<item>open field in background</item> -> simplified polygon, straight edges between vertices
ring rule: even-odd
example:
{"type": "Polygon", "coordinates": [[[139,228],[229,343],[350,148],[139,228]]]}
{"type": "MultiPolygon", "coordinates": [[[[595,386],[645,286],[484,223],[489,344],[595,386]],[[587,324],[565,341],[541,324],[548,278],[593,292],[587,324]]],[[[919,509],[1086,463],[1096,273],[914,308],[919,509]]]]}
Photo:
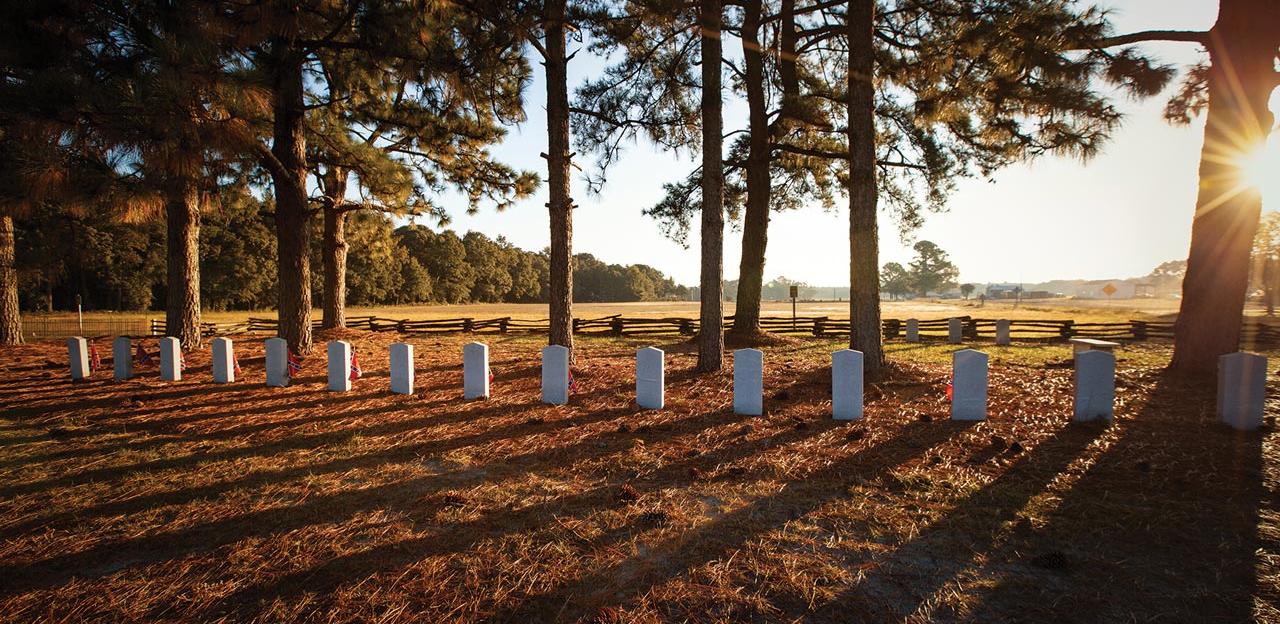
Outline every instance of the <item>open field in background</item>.
{"type": "MultiPolygon", "coordinates": [[[[1168,344],[1127,345],[1119,351],[1116,424],[1069,424],[1071,378],[1067,345],[982,346],[991,356],[990,420],[976,424],[948,421],[945,387],[953,345],[889,343],[892,380],[867,387],[867,418],[854,424],[831,421],[829,355],[839,340],[790,340],[766,350],[766,416],[742,418],[731,411],[732,371],[694,377],[694,350],[676,338],[657,341],[668,353],[666,410],[640,411],[633,403],[635,339],[582,338],[574,374],[580,387],[566,407],[538,402],[538,336],[488,336],[495,379],[490,401],[462,402],[460,349],[470,336],[408,337],[417,350],[418,395],[390,395],[385,347],[401,335],[321,331],[318,340],[341,336],[357,345],[366,374],[347,395],[325,392],[323,357],[309,357],[295,386],[263,388],[262,335],[237,337],[242,379],[223,388],[211,385],[207,349],[190,352],[184,381],[162,384],[153,369],[128,382],[68,382],[62,343],[13,347],[0,371],[0,621],[93,620],[378,622],[453,621],[711,622],[990,621],[1131,622],[1280,621],[1280,458],[1273,398],[1263,432],[1240,434],[1214,422],[1213,389],[1163,376],[1168,344]]],[[[1272,352],[1269,393],[1280,391],[1280,353],[1272,352]]]]}
{"type": "MultiPolygon", "coordinates": [[[[1019,319],[1072,319],[1083,322],[1169,319],[1177,315],[1179,301],[1172,299],[1090,300],[1085,299],[1026,300],[1015,307],[1012,301],[990,301],[981,308],[976,300],[919,301],[884,301],[881,314],[885,318],[908,318],[933,319],[960,316],[1019,319]]],[[[372,315],[389,318],[434,319],[468,317],[479,319],[505,317],[539,319],[547,317],[547,304],[461,304],[457,305],[414,305],[347,308],[348,316],[372,315]]],[[[575,317],[594,318],[618,314],[637,317],[674,317],[697,318],[698,302],[631,302],[627,303],[575,303],[575,317]]],[[[797,314],[805,316],[849,317],[847,302],[798,302],[797,314]]],[[[274,310],[252,312],[244,311],[219,312],[207,310],[203,315],[206,322],[239,322],[251,317],[275,317],[274,310]]],[[[86,318],[106,317],[135,319],[164,318],[163,312],[88,312],[86,318]]],[[[763,302],[762,309],[765,316],[791,316],[791,302],[763,302]]],[[[60,312],[52,315],[32,314],[35,318],[75,318],[75,313],[60,312]]],[[[725,302],[726,314],[733,314],[734,302],[725,302]]],[[[1261,316],[1262,308],[1251,307],[1248,314],[1261,316]]],[[[321,311],[313,310],[314,318],[320,319],[321,311]]]]}

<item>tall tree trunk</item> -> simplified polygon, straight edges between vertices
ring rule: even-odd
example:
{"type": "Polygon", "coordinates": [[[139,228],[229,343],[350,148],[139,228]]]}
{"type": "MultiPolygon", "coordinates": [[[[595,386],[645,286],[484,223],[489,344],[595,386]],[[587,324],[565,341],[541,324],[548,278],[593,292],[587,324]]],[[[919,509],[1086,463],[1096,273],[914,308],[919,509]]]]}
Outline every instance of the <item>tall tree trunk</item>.
{"type": "Polygon", "coordinates": [[[549,343],[573,349],[572,318],[573,277],[572,254],[572,201],[570,195],[569,111],[567,81],[565,0],[548,0],[546,4],[545,29],[548,147],[548,169],[550,240],[550,259],[549,308],[550,324],[549,343]]]}
{"type": "Polygon", "coordinates": [[[702,125],[702,203],[701,240],[700,315],[697,371],[714,372],[723,368],[723,240],[724,218],[723,202],[722,107],[722,45],[721,41],[722,11],[721,0],[702,0],[699,17],[701,29],[702,83],[701,103],[702,125]]]}
{"type": "Polygon", "coordinates": [[[202,340],[200,328],[201,315],[199,258],[200,204],[200,192],[197,180],[187,175],[177,175],[168,185],[166,201],[167,249],[167,268],[166,335],[178,338],[183,346],[189,349],[198,347],[202,340]]]}
{"type": "Polygon", "coordinates": [[[873,379],[881,376],[884,362],[881,331],[878,260],[877,191],[875,151],[874,96],[874,0],[854,0],[849,3],[847,21],[849,48],[847,91],[849,146],[850,262],[850,348],[863,352],[866,376],[873,379]]]}
{"type": "Polygon", "coordinates": [[[324,221],[322,253],[324,267],[323,316],[322,327],[327,328],[345,327],[345,301],[348,245],[345,239],[345,228],[348,211],[342,208],[346,190],[349,172],[343,167],[333,167],[326,173],[325,180],[326,206],[324,212],[324,221]]]}
{"type": "Polygon", "coordinates": [[[732,334],[749,337],[760,332],[760,311],[768,227],[770,215],[770,174],[769,133],[765,94],[764,60],[759,38],[762,4],[760,0],[750,0],[746,3],[742,29],[742,40],[745,68],[745,86],[748,98],[750,142],[746,166],[747,199],[744,214],[742,248],[736,309],[732,334]]]}
{"type": "Polygon", "coordinates": [[[1199,174],[1200,182],[1180,311],[1175,328],[1175,349],[1170,368],[1186,374],[1211,375],[1216,369],[1218,356],[1238,350],[1247,289],[1250,254],[1262,207],[1259,189],[1242,185],[1241,156],[1264,145],[1274,121],[1267,103],[1278,82],[1273,63],[1280,40],[1280,9],[1273,0],[1221,0],[1219,18],[1210,32],[1209,100],[1199,174]]]}
{"type": "Polygon", "coordinates": [[[275,220],[278,249],[278,303],[279,335],[287,340],[290,348],[302,355],[312,351],[308,210],[305,185],[306,173],[303,84],[302,62],[300,58],[280,58],[274,78],[274,111],[272,152],[279,165],[272,173],[276,202],[275,220]]]}
{"type": "Polygon", "coordinates": [[[3,214],[0,218],[0,345],[17,345],[22,343],[22,332],[18,293],[18,279],[15,264],[15,229],[12,217],[3,214]]]}

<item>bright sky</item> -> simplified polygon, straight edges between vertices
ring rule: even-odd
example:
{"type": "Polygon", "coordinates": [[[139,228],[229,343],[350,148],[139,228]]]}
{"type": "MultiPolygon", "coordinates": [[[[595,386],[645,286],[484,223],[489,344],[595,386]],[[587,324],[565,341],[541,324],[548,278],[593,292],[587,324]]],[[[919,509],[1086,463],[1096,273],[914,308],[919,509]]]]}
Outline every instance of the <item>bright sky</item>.
{"type": "MultiPolygon", "coordinates": [[[[992,180],[963,179],[944,213],[931,215],[916,237],[938,243],[960,268],[963,282],[1029,282],[1074,278],[1103,279],[1144,275],[1162,261],[1186,258],[1197,183],[1196,174],[1204,124],[1173,128],[1161,119],[1167,94],[1142,102],[1120,101],[1126,120],[1102,155],[1087,163],[1061,158],[1047,158],[999,171],[992,180]]],[[[697,285],[699,265],[696,228],[688,250],[663,237],[656,222],[640,213],[662,197],[662,183],[680,180],[690,171],[689,156],[659,152],[642,143],[631,147],[623,161],[615,165],[603,194],[589,197],[579,176],[575,176],[573,195],[580,207],[574,214],[574,249],[613,263],[644,263],[657,267],[685,285],[697,285]]],[[[772,216],[765,279],[783,276],[822,286],[848,285],[848,210],[827,213],[818,206],[772,216]]],[[[549,244],[546,190],[500,214],[489,208],[469,217],[461,200],[449,200],[457,232],[475,229],[494,237],[502,235],[520,247],[538,251],[549,244]]],[[[1206,0],[1107,0],[1118,33],[1149,29],[1209,29],[1215,18],[1217,2],[1206,0]]],[[[545,89],[539,65],[526,97],[528,117],[494,153],[509,164],[545,174],[545,89]]],[[[881,262],[909,262],[912,242],[900,241],[896,224],[881,213],[881,262]]],[[[1165,62],[1185,65],[1200,59],[1199,45],[1187,43],[1145,44],[1145,49],[1165,62]]],[[[1274,137],[1265,161],[1272,172],[1264,189],[1275,207],[1280,196],[1280,141],[1274,137]]],[[[726,230],[725,278],[737,278],[741,239],[740,231],[726,230]]],[[[571,90],[601,66],[584,51],[570,65],[571,90]]],[[[745,103],[726,100],[726,127],[735,127],[745,115],[745,103]]],[[[1280,110],[1279,93],[1271,108],[1280,110]]]]}

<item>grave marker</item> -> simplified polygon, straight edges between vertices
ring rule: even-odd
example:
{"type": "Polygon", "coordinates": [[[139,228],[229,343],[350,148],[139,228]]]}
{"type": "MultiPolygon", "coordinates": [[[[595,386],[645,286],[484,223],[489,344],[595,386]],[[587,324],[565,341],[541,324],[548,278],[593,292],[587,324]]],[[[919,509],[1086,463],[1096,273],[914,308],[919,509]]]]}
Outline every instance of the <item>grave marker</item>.
{"type": "Polygon", "coordinates": [[[906,320],[906,340],[909,342],[920,342],[919,327],[919,319],[911,318],[906,320]]]}
{"type": "Polygon", "coordinates": [[[73,381],[78,381],[88,379],[91,373],[89,358],[89,346],[87,340],[81,337],[72,337],[67,340],[69,357],[70,371],[70,375],[73,381]]]}
{"type": "Polygon", "coordinates": [[[132,375],[132,346],[130,338],[122,336],[115,339],[112,344],[114,380],[121,381],[129,379],[132,375]]]}
{"type": "Polygon", "coordinates": [[[212,340],[213,369],[212,370],[214,383],[226,384],[235,382],[236,378],[234,367],[234,349],[232,339],[220,337],[212,340]]]}
{"type": "Polygon", "coordinates": [[[182,369],[181,342],[177,337],[165,337],[160,340],[159,348],[160,374],[163,381],[180,381],[183,373],[182,369]]]}
{"type": "Polygon", "coordinates": [[[748,348],[735,351],[733,356],[734,374],[734,384],[733,401],[735,414],[758,416],[763,414],[763,351],[748,348]]]}
{"type": "Polygon", "coordinates": [[[464,399],[468,400],[477,399],[488,399],[490,392],[489,359],[488,345],[477,342],[467,343],[463,348],[464,370],[464,399]]]}
{"type": "Polygon", "coordinates": [[[664,383],[665,379],[664,364],[664,351],[653,347],[647,347],[637,350],[636,358],[636,391],[637,403],[641,408],[650,409],[662,409],[664,405],[664,383]]]}
{"type": "Polygon", "coordinates": [[[864,381],[863,353],[855,350],[843,349],[832,353],[832,408],[833,418],[837,420],[858,420],[863,417],[864,381]]]}
{"type": "Polygon", "coordinates": [[[1011,345],[1011,321],[1007,319],[1001,319],[996,321],[996,345],[1011,345]]]}
{"type": "Polygon", "coordinates": [[[1115,376],[1116,361],[1113,353],[1102,351],[1084,351],[1076,354],[1074,360],[1074,411],[1073,420],[1078,421],[1090,421],[1099,419],[1114,420],[1115,376]]]}
{"type": "Polygon", "coordinates": [[[330,341],[327,348],[328,364],[327,370],[328,376],[328,390],[338,392],[346,392],[352,390],[351,369],[351,358],[352,352],[351,345],[345,341],[330,341]]]}
{"type": "Polygon", "coordinates": [[[952,420],[984,420],[986,416],[988,373],[988,355],[974,349],[964,349],[953,353],[953,371],[951,416],[952,420]]]}
{"type": "Polygon", "coordinates": [[[948,341],[952,344],[960,344],[963,340],[963,321],[959,318],[950,318],[948,321],[948,341]]]}
{"type": "Polygon", "coordinates": [[[390,384],[391,392],[399,394],[413,394],[415,381],[414,349],[411,344],[398,342],[391,344],[389,352],[390,384]]]}
{"type": "Polygon", "coordinates": [[[570,353],[568,348],[561,345],[549,345],[542,350],[542,402],[554,405],[563,405],[568,403],[569,391],[569,359],[570,353]]]}
{"type": "Polygon", "coordinates": [[[266,385],[270,387],[286,387],[289,382],[288,359],[288,343],[284,338],[274,337],[265,340],[265,349],[266,385]]]}
{"type": "Polygon", "coordinates": [[[1218,398],[1217,411],[1221,421],[1238,430],[1256,430],[1263,424],[1266,387],[1267,358],[1258,354],[1238,352],[1220,356],[1218,371],[1218,398]]]}

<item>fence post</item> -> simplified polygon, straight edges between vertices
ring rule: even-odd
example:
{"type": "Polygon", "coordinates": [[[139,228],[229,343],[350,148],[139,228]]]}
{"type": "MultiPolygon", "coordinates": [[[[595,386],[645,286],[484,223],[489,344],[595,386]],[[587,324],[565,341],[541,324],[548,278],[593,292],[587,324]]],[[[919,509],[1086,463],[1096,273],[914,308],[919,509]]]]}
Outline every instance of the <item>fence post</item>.
{"type": "Polygon", "coordinates": [[[1144,341],[1148,339],[1148,330],[1146,321],[1131,320],[1130,323],[1133,336],[1135,340],[1144,341]]]}
{"type": "Polygon", "coordinates": [[[579,330],[579,325],[580,319],[576,317],[572,319],[572,323],[571,332],[576,334],[579,330]]]}
{"type": "Polygon", "coordinates": [[[816,317],[813,322],[813,335],[816,337],[821,337],[824,335],[826,322],[828,317],[816,317]]]}
{"type": "Polygon", "coordinates": [[[615,336],[623,336],[623,319],[620,317],[614,317],[610,322],[611,329],[611,333],[615,336]]]}
{"type": "Polygon", "coordinates": [[[1063,324],[1061,330],[1061,336],[1064,341],[1072,338],[1075,334],[1074,327],[1074,321],[1072,320],[1063,321],[1063,324]]]}
{"type": "Polygon", "coordinates": [[[464,333],[473,333],[474,327],[473,318],[463,318],[463,329],[464,333]]]}
{"type": "Polygon", "coordinates": [[[504,334],[508,333],[508,327],[510,319],[511,318],[508,317],[500,319],[499,324],[500,333],[504,334]]]}

